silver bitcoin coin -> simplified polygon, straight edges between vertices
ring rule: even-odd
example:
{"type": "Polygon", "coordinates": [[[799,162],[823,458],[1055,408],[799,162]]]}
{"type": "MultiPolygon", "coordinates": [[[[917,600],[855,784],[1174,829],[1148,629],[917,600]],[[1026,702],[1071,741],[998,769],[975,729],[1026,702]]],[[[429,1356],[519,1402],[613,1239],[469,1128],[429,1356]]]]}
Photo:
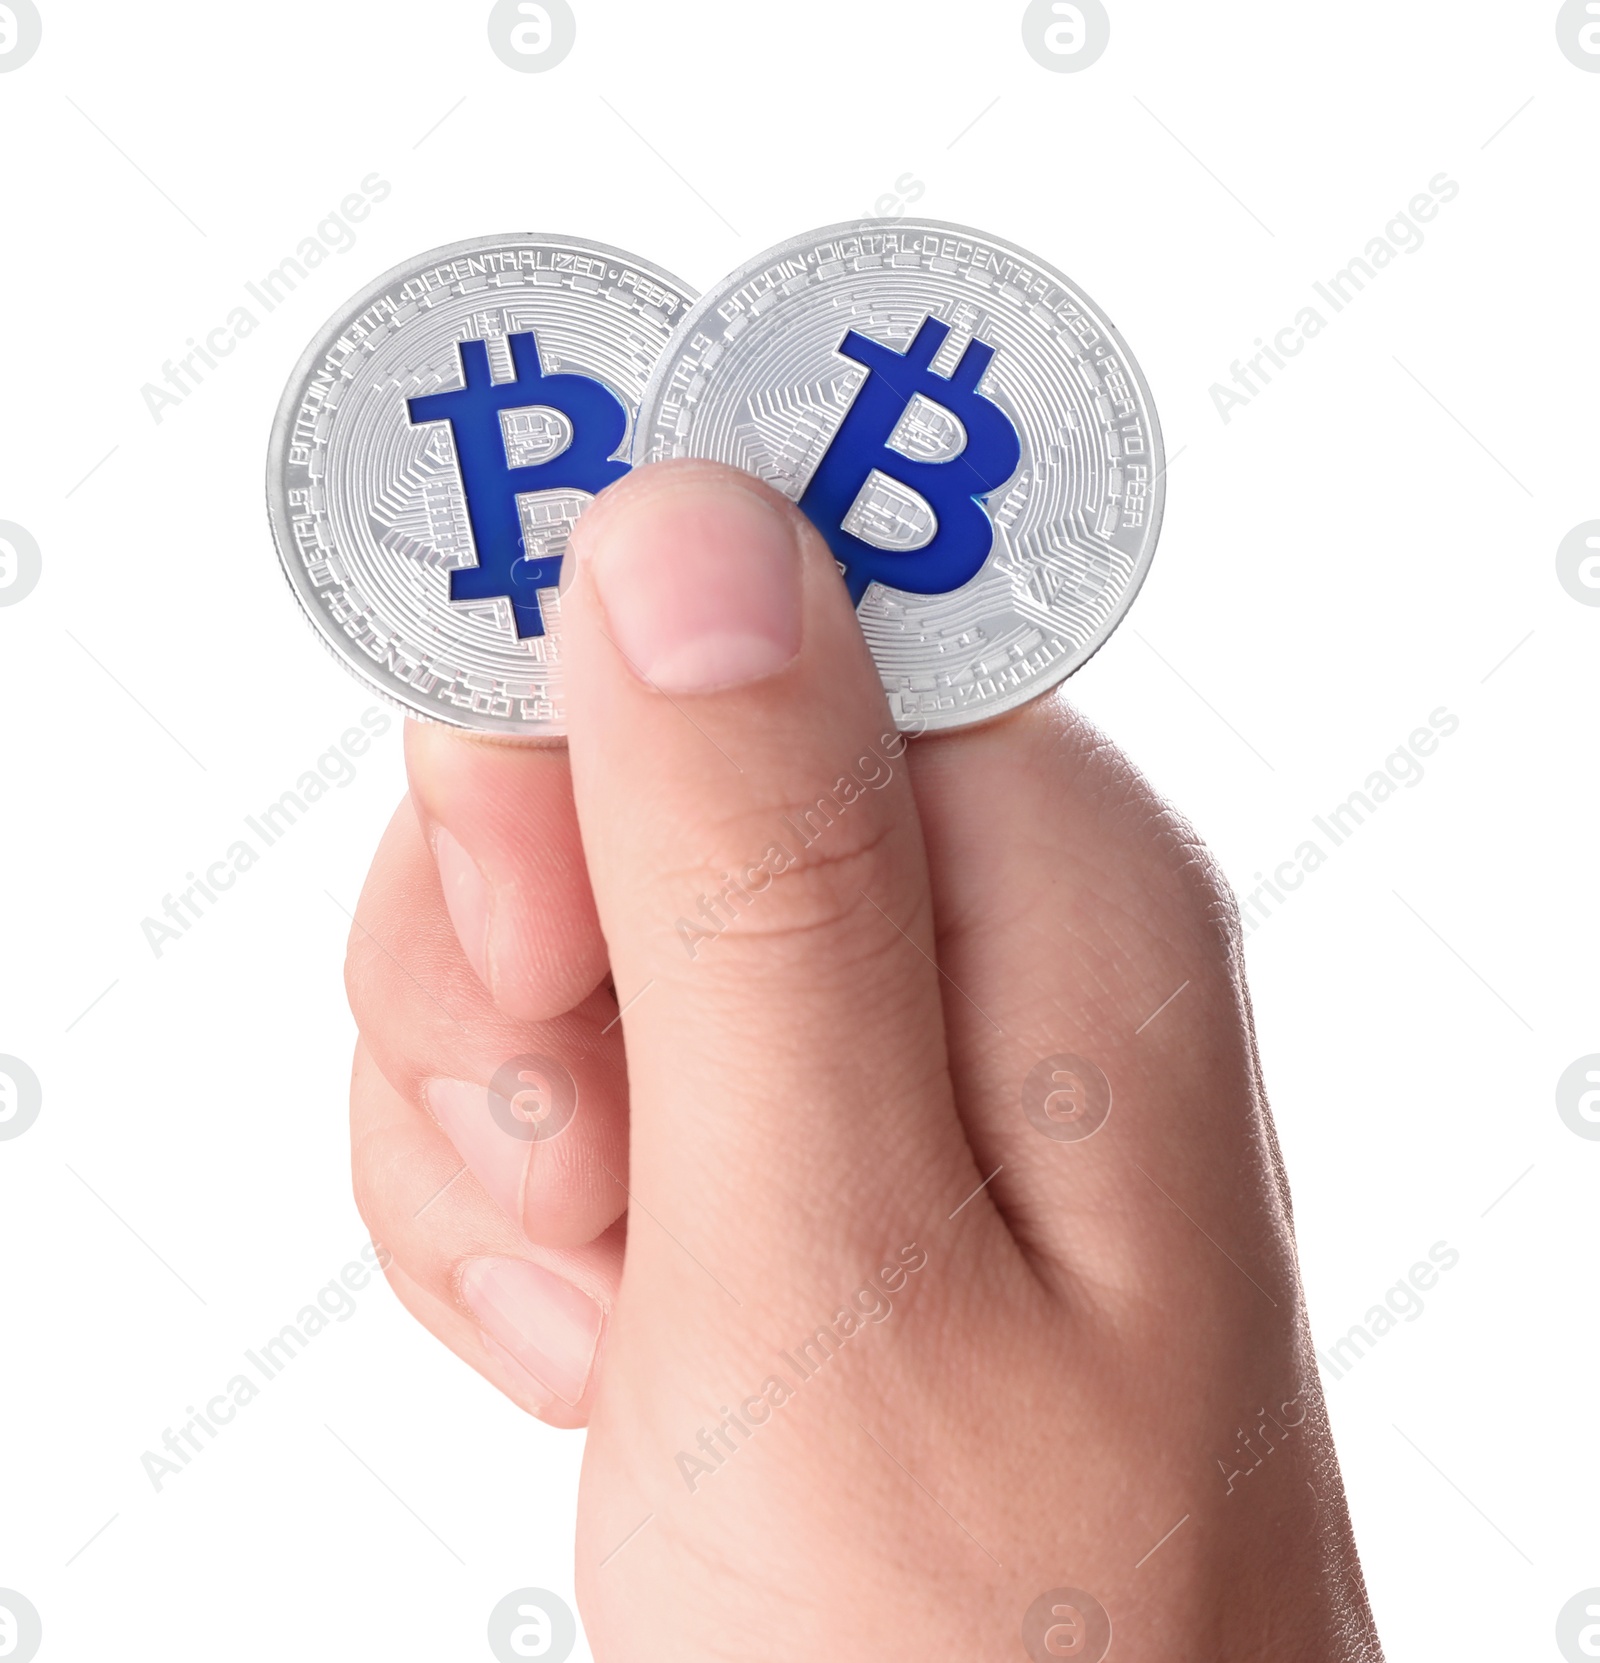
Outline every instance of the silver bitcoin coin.
{"type": "Polygon", "coordinates": [[[385,274],[342,308],[320,331],[292,373],[272,429],[267,478],[268,509],[283,568],[305,612],[337,657],[377,690],[413,714],[464,727],[517,735],[556,735],[565,730],[560,615],[567,538],[579,513],[600,489],[627,470],[634,413],[650,371],[694,297],[678,280],[645,261],[585,238],[515,234],[467,241],[431,251],[385,274]]]}
{"type": "Polygon", "coordinates": [[[831,226],[786,241],[721,280],[688,311],[641,399],[633,452],[636,463],[686,455],[731,463],[761,478],[800,506],[829,542],[844,574],[899,726],[909,729],[952,728],[999,715],[1048,690],[1087,661],[1123,617],[1150,566],[1162,516],[1164,461],[1159,423],[1145,379],[1105,314],[1066,276],[1005,241],[939,221],[905,219],[831,226]]]}

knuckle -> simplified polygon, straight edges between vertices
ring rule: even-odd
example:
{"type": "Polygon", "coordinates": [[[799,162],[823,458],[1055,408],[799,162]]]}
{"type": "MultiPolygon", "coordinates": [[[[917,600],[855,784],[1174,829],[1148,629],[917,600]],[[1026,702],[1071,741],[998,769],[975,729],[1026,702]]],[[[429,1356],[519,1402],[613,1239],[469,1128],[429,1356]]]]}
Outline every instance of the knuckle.
{"type": "Polygon", "coordinates": [[[865,812],[820,818],[817,806],[784,809],[763,818],[777,828],[755,859],[702,864],[674,875],[669,884],[676,915],[672,926],[694,958],[706,938],[746,942],[745,951],[772,955],[778,952],[852,954],[896,933],[883,920],[896,914],[895,899],[916,852],[901,824],[889,816],[865,812]]]}

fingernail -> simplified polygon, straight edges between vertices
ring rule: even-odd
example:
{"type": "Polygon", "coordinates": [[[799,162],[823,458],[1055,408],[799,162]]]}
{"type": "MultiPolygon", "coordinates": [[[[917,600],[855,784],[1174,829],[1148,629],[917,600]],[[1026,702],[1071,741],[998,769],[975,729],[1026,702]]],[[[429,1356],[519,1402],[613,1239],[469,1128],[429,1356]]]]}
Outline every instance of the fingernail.
{"type": "Polygon", "coordinates": [[[499,1258],[472,1260],[462,1272],[462,1297],[489,1337],[503,1347],[519,1365],[564,1402],[573,1406],[581,1400],[593,1364],[603,1316],[597,1303],[561,1277],[526,1260],[499,1258]]]}
{"type": "Polygon", "coordinates": [[[488,942],[491,912],[491,889],[482,871],[460,843],[446,828],[439,826],[434,833],[433,843],[447,910],[468,960],[481,981],[489,987],[488,942]]]}
{"type": "Polygon", "coordinates": [[[792,660],[800,648],[800,573],[798,541],[789,520],[752,490],[724,484],[679,487],[619,503],[601,517],[583,551],[602,602],[612,640],[642,679],[669,693],[699,693],[746,683],[772,674],[792,660]]]}
{"type": "Polygon", "coordinates": [[[531,1144],[509,1136],[493,1117],[486,1087],[452,1079],[432,1079],[424,1083],[423,1093],[428,1108],[484,1190],[514,1224],[521,1230],[523,1186],[530,1158],[531,1144]]]}

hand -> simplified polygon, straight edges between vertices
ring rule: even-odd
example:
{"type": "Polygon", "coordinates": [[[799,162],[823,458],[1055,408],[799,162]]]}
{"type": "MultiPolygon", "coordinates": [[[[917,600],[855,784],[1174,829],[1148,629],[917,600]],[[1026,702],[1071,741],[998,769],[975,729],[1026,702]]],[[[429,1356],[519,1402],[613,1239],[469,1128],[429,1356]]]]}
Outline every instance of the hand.
{"type": "Polygon", "coordinates": [[[1056,698],[980,727],[905,742],[893,731],[877,675],[827,546],[790,506],[743,474],[689,462],[642,468],[602,495],[573,537],[579,571],[561,612],[570,696],[570,753],[409,729],[410,793],[380,847],[351,938],[349,989],[361,1032],[351,1097],[356,1193],[399,1297],[445,1344],[531,1412],[558,1426],[589,1425],[578,1520],[578,1598],[597,1659],[1096,1659],[1108,1619],[1121,1659],[1377,1659],[1305,1319],[1284,1179],[1260,1078],[1231,895],[1196,837],[1113,748],[1056,698]]]}

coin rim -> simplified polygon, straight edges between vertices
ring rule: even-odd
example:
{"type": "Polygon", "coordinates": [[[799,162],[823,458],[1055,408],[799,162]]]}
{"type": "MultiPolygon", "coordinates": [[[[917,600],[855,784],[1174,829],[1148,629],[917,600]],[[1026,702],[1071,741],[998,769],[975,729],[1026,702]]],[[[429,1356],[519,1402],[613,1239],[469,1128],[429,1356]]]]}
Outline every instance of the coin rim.
{"type": "MultiPolygon", "coordinates": [[[[564,738],[564,724],[537,724],[481,715],[469,720],[443,708],[428,707],[384,684],[345,650],[312,594],[303,591],[293,563],[297,557],[286,509],[277,499],[284,490],[283,471],[288,439],[308,373],[348,326],[351,319],[400,278],[442,260],[485,248],[515,243],[551,244],[595,254],[639,268],[681,294],[691,307],[697,304],[697,291],[664,268],[627,250],[588,237],[547,232],[514,232],[447,243],[401,261],[349,297],[321,325],[294,364],[274,412],[268,446],[264,491],[273,541],[281,569],[299,607],[327,651],[352,676],[409,716],[479,734],[528,739],[564,738]]],[[[630,415],[636,430],[642,402],[630,415]]],[[[630,470],[633,465],[631,442],[628,455],[630,470]]]]}
{"type": "Polygon", "coordinates": [[[1120,599],[1094,638],[1046,681],[1040,678],[990,704],[905,718],[901,731],[948,731],[989,721],[1050,693],[1097,654],[1120,625],[1144,583],[1154,559],[1164,521],[1166,457],[1164,439],[1154,397],[1142,368],[1108,314],[1082,287],[1053,264],[1016,243],[966,225],[918,216],[864,218],[829,224],[788,238],[746,261],[707,288],[683,316],[659,359],[640,399],[630,447],[630,465],[641,466],[642,435],[659,414],[653,407],[662,395],[679,344],[730,292],[775,260],[833,236],[879,229],[922,229],[974,238],[1015,256],[1053,277],[1087,306],[1115,344],[1141,394],[1151,430],[1153,463],[1157,464],[1149,538],[1120,599]]]}

